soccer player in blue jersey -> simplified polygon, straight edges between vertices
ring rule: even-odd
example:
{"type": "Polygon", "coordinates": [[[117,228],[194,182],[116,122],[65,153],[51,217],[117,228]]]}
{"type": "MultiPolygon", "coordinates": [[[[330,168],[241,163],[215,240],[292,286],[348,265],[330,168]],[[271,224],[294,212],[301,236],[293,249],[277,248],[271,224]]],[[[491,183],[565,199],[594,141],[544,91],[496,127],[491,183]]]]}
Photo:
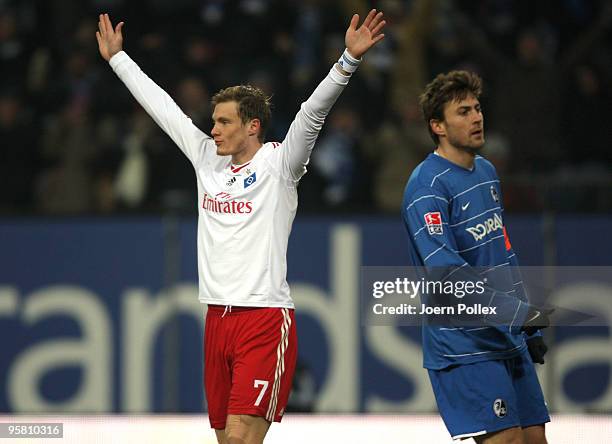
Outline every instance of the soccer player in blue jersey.
{"type": "Polygon", "coordinates": [[[453,439],[473,438],[478,443],[520,443],[539,444],[546,443],[544,424],[550,420],[533,362],[542,363],[546,348],[539,330],[549,324],[547,313],[530,305],[516,267],[518,263],[504,226],[500,181],[492,164],[477,154],[484,145],[483,115],[479,100],[483,83],[477,75],[466,71],[453,71],[438,76],[427,86],[420,99],[424,117],[437,148],[413,172],[406,186],[402,207],[403,220],[409,235],[410,256],[414,265],[431,269],[445,270],[444,279],[460,277],[476,281],[496,273],[495,288],[490,283],[480,300],[484,305],[500,307],[500,321],[488,322],[484,317],[481,325],[460,324],[444,325],[423,321],[424,366],[428,371],[440,413],[453,439]]]}

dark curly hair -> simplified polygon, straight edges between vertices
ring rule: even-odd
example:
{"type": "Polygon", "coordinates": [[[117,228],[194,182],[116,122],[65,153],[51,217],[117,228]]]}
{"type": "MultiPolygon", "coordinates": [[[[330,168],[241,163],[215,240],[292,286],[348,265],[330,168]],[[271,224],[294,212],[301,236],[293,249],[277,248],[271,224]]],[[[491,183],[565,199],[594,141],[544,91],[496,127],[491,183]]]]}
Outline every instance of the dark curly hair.
{"type": "Polygon", "coordinates": [[[428,84],[419,99],[425,121],[427,125],[430,135],[435,143],[439,144],[439,138],[432,130],[430,123],[432,119],[440,121],[444,121],[444,108],[447,103],[464,100],[470,93],[478,99],[482,93],[482,80],[477,74],[466,71],[456,71],[440,74],[428,84]]]}

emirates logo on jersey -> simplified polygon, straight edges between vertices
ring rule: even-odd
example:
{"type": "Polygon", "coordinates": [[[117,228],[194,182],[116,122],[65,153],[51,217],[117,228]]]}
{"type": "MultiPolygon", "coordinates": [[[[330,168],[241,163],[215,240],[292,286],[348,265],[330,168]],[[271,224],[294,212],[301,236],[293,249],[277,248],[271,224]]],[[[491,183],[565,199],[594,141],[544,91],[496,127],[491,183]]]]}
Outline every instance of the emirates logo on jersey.
{"type": "Polygon", "coordinates": [[[233,214],[250,214],[253,210],[253,206],[252,201],[231,199],[231,195],[227,193],[219,193],[214,197],[211,196],[205,193],[202,206],[204,210],[216,213],[233,214]]]}

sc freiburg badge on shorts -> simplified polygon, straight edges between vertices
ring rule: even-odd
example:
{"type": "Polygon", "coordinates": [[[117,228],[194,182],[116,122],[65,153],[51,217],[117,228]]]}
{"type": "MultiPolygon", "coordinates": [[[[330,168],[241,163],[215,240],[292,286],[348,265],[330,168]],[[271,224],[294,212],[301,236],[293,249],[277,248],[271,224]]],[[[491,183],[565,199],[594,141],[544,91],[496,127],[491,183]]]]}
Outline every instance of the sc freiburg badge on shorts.
{"type": "Polygon", "coordinates": [[[494,401],[493,406],[493,410],[496,416],[500,418],[501,418],[505,417],[507,413],[507,409],[505,401],[499,398],[494,401]]]}

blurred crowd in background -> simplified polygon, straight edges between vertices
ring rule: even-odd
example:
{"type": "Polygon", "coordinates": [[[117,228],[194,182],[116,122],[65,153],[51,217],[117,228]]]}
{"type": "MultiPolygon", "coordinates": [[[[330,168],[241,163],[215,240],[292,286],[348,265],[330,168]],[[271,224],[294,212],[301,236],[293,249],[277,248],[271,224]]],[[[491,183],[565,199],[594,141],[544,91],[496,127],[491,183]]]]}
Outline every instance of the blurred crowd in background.
{"type": "Polygon", "coordinates": [[[203,131],[211,132],[210,96],[223,87],[246,82],[258,86],[273,96],[273,120],[266,140],[281,141],[301,102],[305,100],[344,50],[344,33],[353,12],[365,13],[372,6],[384,11],[388,23],[385,40],[369,54],[332,111],[314,149],[308,173],[300,184],[300,212],[398,213],[405,182],[415,166],[434,148],[418,107],[418,96],[426,83],[438,73],[456,68],[477,71],[485,81],[483,104],[487,140],[484,153],[495,164],[502,179],[506,209],[513,211],[612,211],[612,3],[604,0],[455,0],[337,0],[140,0],[0,0],[0,214],[62,215],[185,212],[197,212],[195,176],[190,163],[138,105],[98,52],[95,34],[99,12],[109,12],[114,23],[124,20],[124,49],[154,81],[164,88],[203,131]]]}

